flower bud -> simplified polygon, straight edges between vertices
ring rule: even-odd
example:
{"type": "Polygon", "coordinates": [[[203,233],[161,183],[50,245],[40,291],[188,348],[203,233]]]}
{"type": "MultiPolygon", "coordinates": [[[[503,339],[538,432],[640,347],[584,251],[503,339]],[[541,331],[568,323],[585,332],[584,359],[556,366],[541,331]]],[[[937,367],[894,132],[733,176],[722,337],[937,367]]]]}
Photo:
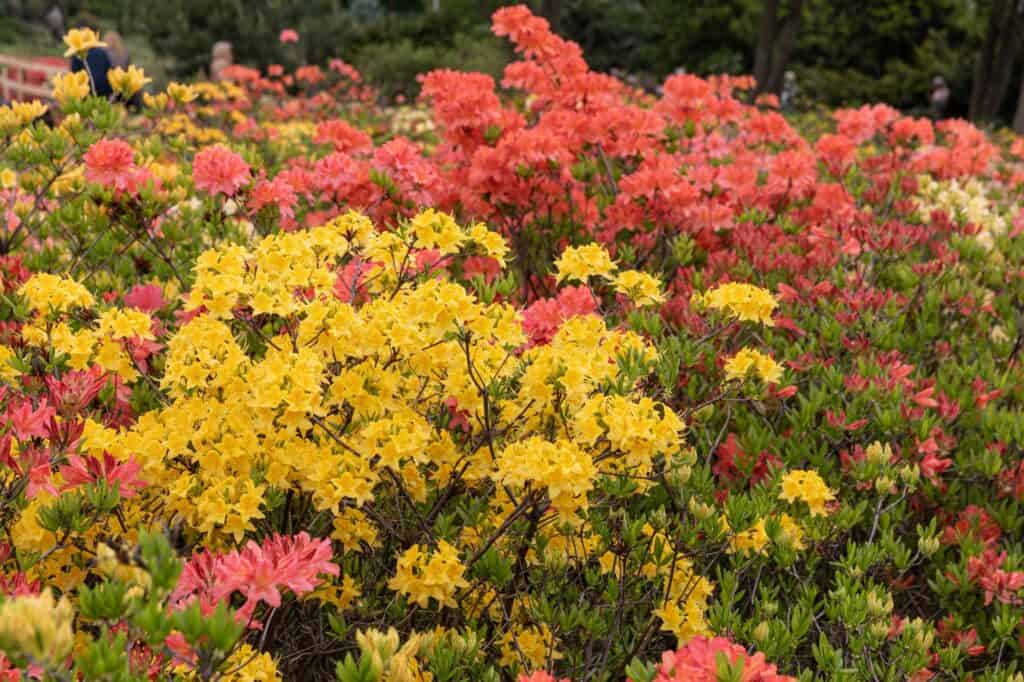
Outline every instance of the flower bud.
{"type": "Polygon", "coordinates": [[[694,498],[689,498],[688,507],[690,512],[699,519],[704,520],[708,519],[713,514],[714,510],[711,506],[698,501],[694,498]]]}
{"type": "Polygon", "coordinates": [[[940,547],[940,542],[938,537],[932,536],[923,536],[919,538],[918,548],[922,555],[929,557],[936,553],[940,547]]]}

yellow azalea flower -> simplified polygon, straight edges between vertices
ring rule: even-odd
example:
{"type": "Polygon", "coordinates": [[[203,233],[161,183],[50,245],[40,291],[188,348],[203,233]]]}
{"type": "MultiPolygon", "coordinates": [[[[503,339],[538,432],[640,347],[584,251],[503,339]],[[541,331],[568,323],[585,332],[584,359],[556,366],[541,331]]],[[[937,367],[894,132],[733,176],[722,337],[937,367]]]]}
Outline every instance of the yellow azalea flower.
{"type": "Polygon", "coordinates": [[[410,227],[417,240],[416,244],[417,248],[426,249],[437,249],[442,254],[449,254],[458,252],[466,237],[461,228],[449,214],[441,212],[428,208],[411,219],[410,227]]]}
{"type": "Polygon", "coordinates": [[[767,326],[773,326],[772,314],[778,304],[770,292],[758,287],[743,283],[725,283],[702,295],[694,294],[694,302],[705,307],[722,311],[743,321],[750,321],[759,322],[767,326]]]}
{"type": "Polygon", "coordinates": [[[147,84],[151,82],[151,79],[146,77],[143,70],[133,65],[129,65],[127,69],[119,67],[112,69],[108,72],[108,79],[114,91],[127,99],[133,96],[147,84]]]}
{"type": "Polygon", "coordinates": [[[610,279],[615,271],[616,267],[610,256],[603,246],[594,243],[576,247],[568,247],[554,263],[558,272],[557,279],[559,283],[568,280],[586,281],[590,276],[600,276],[610,279]]]}
{"type": "Polygon", "coordinates": [[[36,661],[58,664],[69,654],[74,644],[72,625],[74,614],[71,604],[64,596],[57,601],[48,587],[38,595],[25,595],[8,598],[0,605],[0,649],[31,658],[36,661]]]}
{"type": "Polygon", "coordinates": [[[53,97],[62,104],[83,99],[91,94],[91,87],[88,74],[84,71],[72,72],[57,74],[53,79],[53,97]]]}
{"type": "Polygon", "coordinates": [[[271,654],[255,650],[251,645],[244,643],[234,650],[224,665],[224,669],[228,672],[218,678],[226,682],[278,682],[283,679],[278,670],[271,654]]]}
{"type": "Polygon", "coordinates": [[[486,225],[482,223],[477,223],[470,228],[469,235],[469,239],[480,247],[483,251],[485,255],[494,259],[503,266],[509,249],[503,237],[498,233],[488,229],[486,225]]]}
{"type": "Polygon", "coordinates": [[[8,106],[0,106],[0,133],[10,134],[16,131],[22,124],[18,115],[8,106]]]}
{"type": "Polygon", "coordinates": [[[57,196],[61,196],[73,193],[82,190],[85,185],[84,172],[85,168],[84,165],[79,165],[62,174],[52,183],[51,187],[53,191],[57,196]]]}
{"type": "Polygon", "coordinates": [[[4,189],[11,189],[15,187],[17,183],[17,175],[13,169],[7,168],[0,170],[0,186],[4,189]]]}
{"type": "Polygon", "coordinates": [[[11,364],[11,360],[16,358],[14,351],[8,346],[0,344],[0,380],[4,380],[9,382],[17,378],[21,373],[11,364]]]}
{"type": "Polygon", "coordinates": [[[198,95],[194,88],[189,85],[182,84],[175,82],[171,82],[167,87],[166,93],[176,104],[186,104],[196,99],[198,95]]]}
{"type": "Polygon", "coordinates": [[[469,583],[463,578],[465,567],[460,560],[456,548],[442,540],[434,552],[425,551],[422,546],[412,546],[400,556],[397,563],[396,575],[387,582],[390,589],[408,596],[422,608],[426,608],[433,597],[441,606],[456,607],[454,596],[459,589],[468,587],[469,583]]]}
{"type": "Polygon", "coordinates": [[[559,660],[563,658],[562,654],[555,649],[555,637],[546,624],[535,626],[516,627],[504,633],[498,641],[501,653],[499,664],[506,667],[521,664],[520,655],[524,658],[531,669],[543,669],[549,660],[559,660]]]}
{"type": "Polygon", "coordinates": [[[51,310],[58,313],[65,312],[73,307],[88,307],[94,304],[94,298],[87,288],[71,278],[45,273],[39,273],[34,275],[19,287],[19,293],[28,303],[31,309],[37,313],[45,313],[51,310]]]}
{"type": "Polygon", "coordinates": [[[47,106],[38,100],[23,102],[15,102],[11,104],[11,109],[22,125],[26,125],[37,119],[45,114],[47,110],[47,106]]]}
{"type": "Polygon", "coordinates": [[[150,93],[143,93],[143,104],[147,109],[162,110],[166,109],[170,99],[166,93],[159,93],[155,95],[151,95],[150,93]]]}
{"type": "Polygon", "coordinates": [[[627,270],[618,274],[615,279],[615,287],[618,292],[627,295],[637,306],[645,306],[658,304],[664,302],[664,297],[661,292],[660,282],[654,277],[647,273],[635,270],[627,270]]]}
{"type": "Polygon", "coordinates": [[[782,367],[775,362],[771,357],[751,348],[744,348],[727,361],[724,368],[728,380],[737,380],[741,381],[749,374],[751,370],[755,370],[764,383],[779,383],[782,375],[782,367]]]}
{"type": "Polygon", "coordinates": [[[826,504],[836,499],[834,492],[826,486],[820,475],[815,470],[793,470],[786,473],[783,477],[780,499],[791,503],[802,501],[807,504],[813,517],[827,514],[826,504]]]}
{"type": "Polygon", "coordinates": [[[86,28],[71,29],[63,38],[63,42],[69,47],[64,53],[64,57],[68,58],[75,55],[80,56],[84,56],[90,49],[98,47],[105,47],[106,43],[101,41],[98,36],[92,29],[86,28]]]}
{"type": "Polygon", "coordinates": [[[781,544],[787,545],[796,550],[801,550],[805,549],[805,545],[803,541],[804,534],[802,529],[792,517],[785,513],[783,513],[775,517],[781,528],[778,540],[781,544]]]}
{"type": "MultiPolygon", "coordinates": [[[[765,528],[765,519],[761,518],[752,526],[744,531],[732,533],[729,538],[730,547],[729,552],[752,553],[757,554],[762,553],[770,541],[765,528]]],[[[732,532],[724,516],[721,523],[727,532],[732,532]]]]}

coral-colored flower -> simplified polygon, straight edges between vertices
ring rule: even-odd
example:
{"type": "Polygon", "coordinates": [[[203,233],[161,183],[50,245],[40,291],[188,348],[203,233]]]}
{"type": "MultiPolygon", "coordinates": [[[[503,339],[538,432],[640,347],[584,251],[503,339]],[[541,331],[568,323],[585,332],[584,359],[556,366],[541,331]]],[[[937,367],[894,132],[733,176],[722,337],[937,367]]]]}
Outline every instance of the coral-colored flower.
{"type": "Polygon", "coordinates": [[[569,678],[563,678],[559,679],[554,677],[550,672],[539,670],[528,675],[524,674],[520,674],[517,682],[570,682],[569,678]]]}
{"type": "Polygon", "coordinates": [[[265,540],[261,546],[251,540],[241,551],[235,551],[221,557],[215,569],[215,581],[213,585],[213,596],[220,600],[239,590],[247,599],[240,611],[247,619],[259,600],[275,608],[281,604],[281,590],[286,588],[299,595],[313,591],[321,582],[320,574],[337,576],[341,569],[331,561],[332,555],[330,541],[325,539],[312,539],[306,532],[293,536],[274,536],[265,540]]]}
{"type": "Polygon", "coordinates": [[[779,674],[775,665],[767,663],[763,653],[748,654],[744,648],[723,637],[707,638],[697,635],[676,652],[664,651],[655,682],[718,682],[718,659],[721,654],[731,665],[742,660],[743,670],[740,679],[744,682],[788,682],[796,679],[779,674]]]}
{"type": "Polygon", "coordinates": [[[144,312],[151,313],[161,309],[167,304],[163,297],[163,290],[158,284],[139,284],[132,288],[130,292],[124,296],[124,301],[126,305],[140,310],[144,312]]]}
{"type": "Polygon", "coordinates": [[[147,484],[137,476],[142,467],[130,457],[122,463],[105,451],[101,457],[85,457],[78,455],[69,455],[67,465],[61,467],[60,472],[66,483],[61,490],[69,490],[101,480],[111,486],[117,485],[122,498],[131,498],[147,484]]]}
{"type": "Polygon", "coordinates": [[[293,43],[297,43],[299,39],[299,35],[298,32],[290,28],[286,28],[281,31],[279,35],[279,40],[282,44],[293,43]]]}
{"type": "Polygon", "coordinates": [[[109,188],[121,191],[128,191],[135,186],[137,169],[134,163],[134,150],[127,142],[117,139],[104,139],[95,142],[83,156],[85,163],[85,177],[87,181],[97,183],[109,188]]]}
{"type": "Polygon", "coordinates": [[[250,166],[237,154],[222,146],[206,147],[198,153],[193,162],[193,181],[197,189],[213,194],[222,193],[230,197],[250,181],[250,166]]]}

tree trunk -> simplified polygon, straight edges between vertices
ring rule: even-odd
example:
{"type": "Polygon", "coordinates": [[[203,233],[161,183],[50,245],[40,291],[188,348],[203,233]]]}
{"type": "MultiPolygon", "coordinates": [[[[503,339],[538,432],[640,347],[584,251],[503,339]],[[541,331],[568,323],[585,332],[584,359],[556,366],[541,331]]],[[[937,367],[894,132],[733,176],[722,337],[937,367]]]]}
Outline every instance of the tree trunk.
{"type": "Polygon", "coordinates": [[[1013,128],[1016,133],[1020,135],[1024,135],[1024,75],[1022,75],[1020,89],[1017,104],[1016,111],[1013,122],[1013,128]]]}
{"type": "Polygon", "coordinates": [[[759,23],[757,40],[755,48],[754,69],[754,75],[758,92],[764,91],[770,76],[772,59],[773,47],[778,29],[778,0],[765,0],[759,23]]]}
{"type": "Polygon", "coordinates": [[[976,121],[991,120],[997,116],[1004,101],[1013,77],[1013,68],[1024,47],[1024,0],[994,0],[983,45],[976,64],[969,106],[969,117],[976,121]]]}
{"type": "Polygon", "coordinates": [[[803,0],[791,0],[787,16],[778,34],[773,48],[772,67],[769,75],[767,91],[775,93],[781,92],[783,86],[785,71],[795,46],[801,20],[803,0]]]}
{"type": "Polygon", "coordinates": [[[782,89],[785,71],[795,46],[803,11],[803,0],[789,0],[786,6],[786,16],[779,18],[779,0],[765,0],[759,23],[757,42],[755,48],[754,71],[757,92],[761,93],[768,92],[778,94],[782,89]]]}

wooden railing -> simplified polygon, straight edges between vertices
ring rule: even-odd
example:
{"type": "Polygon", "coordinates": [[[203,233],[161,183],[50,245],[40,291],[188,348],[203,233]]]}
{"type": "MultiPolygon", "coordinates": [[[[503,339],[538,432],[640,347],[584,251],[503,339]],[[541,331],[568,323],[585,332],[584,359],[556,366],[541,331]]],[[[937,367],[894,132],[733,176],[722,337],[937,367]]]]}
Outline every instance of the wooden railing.
{"type": "Polygon", "coordinates": [[[68,67],[66,61],[61,66],[59,58],[45,57],[18,57],[0,54],[0,98],[7,100],[41,99],[48,100],[52,98],[50,82],[55,75],[68,71],[68,67]]]}

